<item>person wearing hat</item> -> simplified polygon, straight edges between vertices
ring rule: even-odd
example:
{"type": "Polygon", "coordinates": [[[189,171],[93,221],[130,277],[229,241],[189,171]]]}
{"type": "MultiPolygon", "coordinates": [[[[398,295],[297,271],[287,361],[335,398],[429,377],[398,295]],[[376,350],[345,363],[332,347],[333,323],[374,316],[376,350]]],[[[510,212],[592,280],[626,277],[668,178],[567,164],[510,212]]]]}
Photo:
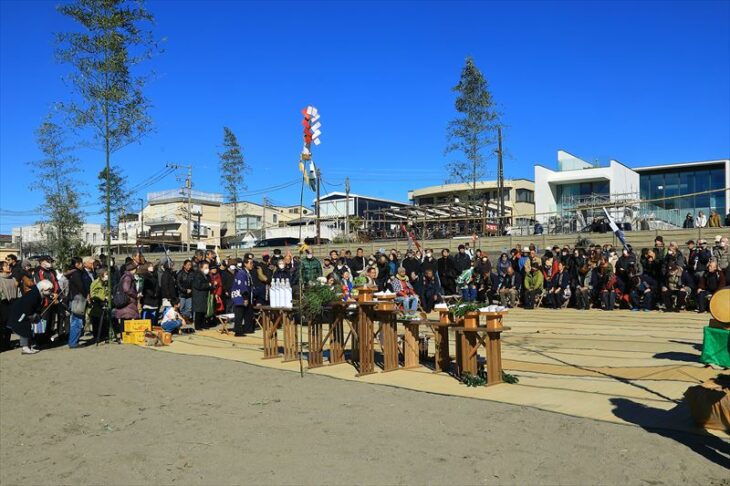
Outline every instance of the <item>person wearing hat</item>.
{"type": "Polygon", "coordinates": [[[717,260],[719,271],[725,272],[730,266],[730,249],[728,243],[728,237],[718,235],[716,238],[716,242],[717,244],[713,252],[713,257],[717,260]]]}
{"type": "Polygon", "coordinates": [[[670,261],[668,267],[666,275],[661,289],[661,293],[665,308],[665,312],[678,312],[685,307],[688,296],[692,294],[692,289],[694,285],[688,273],[674,261],[670,261]]]}
{"type": "Polygon", "coordinates": [[[312,285],[317,282],[318,278],[323,276],[322,264],[314,256],[310,248],[305,249],[305,257],[301,262],[299,266],[299,280],[303,286],[312,285]]]}

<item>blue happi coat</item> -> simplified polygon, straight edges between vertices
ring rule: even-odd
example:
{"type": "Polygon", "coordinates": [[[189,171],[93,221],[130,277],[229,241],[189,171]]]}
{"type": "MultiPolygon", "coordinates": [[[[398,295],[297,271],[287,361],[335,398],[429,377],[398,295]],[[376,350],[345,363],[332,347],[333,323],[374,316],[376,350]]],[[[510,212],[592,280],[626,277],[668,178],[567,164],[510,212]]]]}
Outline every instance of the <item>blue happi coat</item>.
{"type": "Polygon", "coordinates": [[[235,275],[231,290],[231,296],[233,305],[240,306],[244,306],[244,300],[248,301],[250,306],[252,300],[253,282],[251,275],[246,269],[238,269],[235,275]]]}

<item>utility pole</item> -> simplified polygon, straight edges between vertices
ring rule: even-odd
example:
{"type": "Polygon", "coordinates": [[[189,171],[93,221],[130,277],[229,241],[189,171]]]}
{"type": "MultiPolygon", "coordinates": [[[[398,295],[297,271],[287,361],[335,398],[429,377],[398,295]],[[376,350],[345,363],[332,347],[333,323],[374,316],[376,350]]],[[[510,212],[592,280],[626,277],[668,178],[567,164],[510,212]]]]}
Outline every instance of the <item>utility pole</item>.
{"type": "Polygon", "coordinates": [[[262,224],[261,229],[262,227],[262,231],[261,240],[266,239],[266,211],[267,199],[264,195],[263,200],[263,207],[262,224]]]}
{"type": "Polygon", "coordinates": [[[345,236],[349,242],[350,229],[349,224],[350,215],[349,214],[349,202],[350,186],[350,182],[349,177],[346,177],[344,182],[346,195],[346,200],[345,223],[345,236]]]}
{"type": "MultiPolygon", "coordinates": [[[[188,171],[184,187],[187,191],[187,251],[191,251],[192,228],[191,230],[192,220],[192,165],[185,165],[171,164],[166,164],[166,167],[177,169],[187,169],[188,171]]],[[[182,193],[184,196],[185,192],[182,193]]]]}
{"type": "Polygon", "coordinates": [[[503,219],[504,213],[504,193],[503,195],[504,187],[503,160],[502,139],[502,133],[501,126],[498,126],[498,150],[497,148],[498,162],[498,213],[499,216],[498,223],[499,234],[502,234],[504,223],[503,219]]]}
{"type": "Polygon", "coordinates": [[[321,244],[320,213],[320,186],[321,174],[319,168],[316,168],[316,244],[319,245],[321,244]]]}
{"type": "Polygon", "coordinates": [[[143,198],[139,198],[140,204],[139,221],[140,223],[139,228],[137,233],[137,237],[144,236],[144,218],[143,214],[144,204],[144,200],[143,198]]]}

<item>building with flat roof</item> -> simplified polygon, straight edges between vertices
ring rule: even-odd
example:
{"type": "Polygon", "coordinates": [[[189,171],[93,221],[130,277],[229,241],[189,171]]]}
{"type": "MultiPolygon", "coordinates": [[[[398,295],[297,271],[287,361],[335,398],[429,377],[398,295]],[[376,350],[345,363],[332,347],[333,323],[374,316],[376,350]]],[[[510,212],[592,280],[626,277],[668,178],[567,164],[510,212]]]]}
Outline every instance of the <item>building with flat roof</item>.
{"type": "Polygon", "coordinates": [[[651,222],[656,228],[681,227],[687,213],[697,216],[701,210],[708,218],[711,211],[717,211],[722,219],[730,207],[730,159],[660,165],[632,168],[616,160],[610,160],[607,166],[588,162],[560,149],[557,153],[557,170],[552,170],[539,164],[535,165],[535,200],[537,219],[542,222],[574,218],[571,230],[578,230],[591,223],[591,218],[601,215],[603,206],[619,208],[617,218],[635,226],[638,221],[651,222]]]}
{"type": "MultiPolygon", "coordinates": [[[[353,193],[349,193],[349,200],[346,192],[332,192],[320,196],[320,219],[335,219],[344,218],[346,215],[351,216],[366,217],[368,212],[370,212],[392,207],[400,207],[407,206],[407,203],[369,196],[361,195],[353,193]]],[[[316,199],[312,201],[316,208],[316,199]]]]}
{"type": "MultiPolygon", "coordinates": [[[[440,185],[411,190],[407,193],[410,201],[416,206],[439,205],[471,201],[476,193],[476,199],[489,205],[498,202],[497,185],[496,179],[488,181],[477,181],[475,193],[472,183],[457,183],[440,185]]],[[[504,179],[504,205],[507,209],[506,213],[512,217],[512,225],[520,226],[529,224],[534,218],[535,210],[535,183],[529,179],[519,178],[517,179],[504,179]]]]}

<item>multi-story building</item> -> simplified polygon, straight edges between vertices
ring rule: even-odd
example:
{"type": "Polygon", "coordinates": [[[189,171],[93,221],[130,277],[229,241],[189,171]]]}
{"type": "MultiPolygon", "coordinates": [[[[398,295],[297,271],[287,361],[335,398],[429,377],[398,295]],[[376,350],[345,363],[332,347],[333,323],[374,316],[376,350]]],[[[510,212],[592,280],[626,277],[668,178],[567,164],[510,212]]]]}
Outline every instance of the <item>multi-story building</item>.
{"type": "Polygon", "coordinates": [[[621,209],[616,216],[633,225],[650,221],[659,226],[672,227],[682,226],[686,214],[697,215],[701,210],[708,217],[711,211],[717,211],[722,219],[730,207],[730,159],[683,163],[631,168],[614,159],[606,166],[586,161],[559,149],[557,171],[539,165],[535,165],[535,199],[537,219],[543,222],[576,217],[574,230],[591,223],[590,209],[598,208],[601,215],[603,205],[621,209]]]}
{"type": "MultiPolygon", "coordinates": [[[[44,223],[36,224],[13,228],[11,237],[12,241],[12,246],[19,248],[21,254],[25,257],[36,255],[42,252],[44,253],[50,251],[45,245],[48,239],[47,233],[53,230],[52,226],[44,223]]],[[[96,248],[104,242],[104,234],[102,230],[102,225],[98,224],[89,223],[82,225],[79,236],[83,243],[96,248]]]]}
{"type": "MultiPolygon", "coordinates": [[[[411,190],[407,193],[409,198],[415,206],[431,205],[440,205],[477,200],[481,202],[485,202],[491,206],[498,202],[498,182],[494,181],[476,181],[476,187],[470,183],[462,183],[446,184],[411,190]]],[[[505,214],[511,216],[513,225],[520,226],[529,224],[534,218],[535,210],[535,184],[529,179],[517,178],[519,179],[504,179],[504,205],[506,209],[505,214]]]]}

